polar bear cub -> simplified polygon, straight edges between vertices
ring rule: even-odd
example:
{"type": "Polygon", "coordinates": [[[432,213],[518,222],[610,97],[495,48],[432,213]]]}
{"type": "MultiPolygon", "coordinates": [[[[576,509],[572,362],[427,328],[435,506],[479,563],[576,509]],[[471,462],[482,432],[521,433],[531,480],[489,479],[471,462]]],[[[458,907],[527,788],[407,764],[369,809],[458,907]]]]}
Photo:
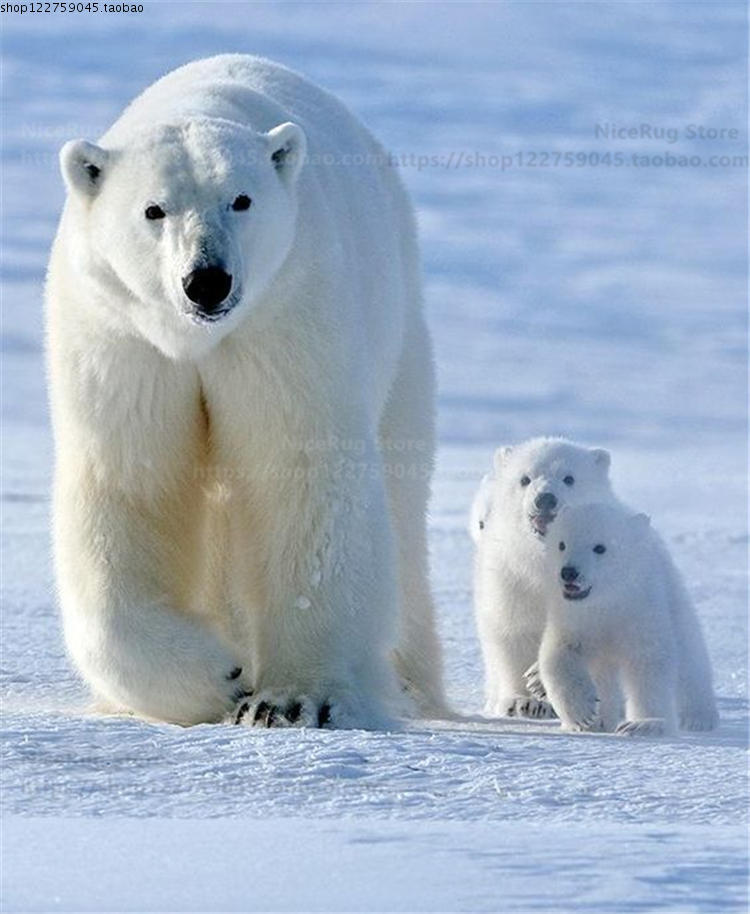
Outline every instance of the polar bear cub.
{"type": "Polygon", "coordinates": [[[563,504],[614,500],[609,479],[610,456],[606,450],[580,446],[560,438],[536,438],[515,447],[500,447],[495,454],[493,472],[483,479],[471,509],[470,532],[476,544],[474,586],[476,619],[485,668],[485,713],[490,716],[514,716],[553,717],[550,705],[531,696],[523,676],[529,667],[536,662],[546,619],[543,557],[548,528],[563,504]]]}
{"type": "MultiPolygon", "coordinates": [[[[539,679],[565,730],[605,729],[628,735],[663,735],[674,731],[679,723],[689,729],[711,729],[717,721],[708,655],[695,613],[668,553],[645,514],[635,514],[617,503],[571,506],[562,510],[554,523],[544,560],[549,616],[539,653],[539,679]],[[620,689],[625,702],[625,717],[618,722],[620,689]]],[[[531,679],[529,686],[540,696],[540,683],[531,679]]]]}

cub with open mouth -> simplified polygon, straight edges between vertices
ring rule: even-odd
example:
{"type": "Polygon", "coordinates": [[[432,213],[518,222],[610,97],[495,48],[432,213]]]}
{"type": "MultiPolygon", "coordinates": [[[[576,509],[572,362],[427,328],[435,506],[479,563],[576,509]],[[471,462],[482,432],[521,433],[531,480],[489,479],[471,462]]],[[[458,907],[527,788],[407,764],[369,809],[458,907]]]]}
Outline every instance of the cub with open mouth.
{"type": "Polygon", "coordinates": [[[653,531],[646,514],[636,514],[616,502],[565,507],[552,526],[544,559],[548,597],[548,622],[542,641],[537,672],[528,678],[530,691],[548,698],[566,730],[612,730],[625,735],[663,735],[673,732],[679,723],[693,729],[707,729],[716,724],[716,716],[707,654],[695,613],[664,544],[653,531]]]}

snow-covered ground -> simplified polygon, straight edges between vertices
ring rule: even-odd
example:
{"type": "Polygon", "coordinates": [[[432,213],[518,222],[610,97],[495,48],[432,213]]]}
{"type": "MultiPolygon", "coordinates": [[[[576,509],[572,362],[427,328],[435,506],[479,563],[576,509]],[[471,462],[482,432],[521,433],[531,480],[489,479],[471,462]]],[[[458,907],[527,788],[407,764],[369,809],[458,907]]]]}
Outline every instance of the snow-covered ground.
{"type": "Polygon", "coordinates": [[[3,911],[160,910],[741,911],[747,901],[747,668],[746,381],[747,179],[742,165],[710,163],[710,156],[746,156],[746,11],[744,3],[505,3],[147,4],[144,14],[2,15],[3,574],[2,579],[3,911]],[[188,59],[228,50],[262,53],[300,70],[343,97],[397,155],[420,214],[428,307],[438,359],[440,450],[431,519],[433,567],[451,700],[466,721],[412,726],[399,733],[265,732],[206,726],[188,729],[93,717],[64,656],[54,601],[48,535],[51,446],[44,392],[41,298],[45,259],[63,196],[55,152],[68,137],[97,137],[129,98],[163,72],[188,59]],[[620,494],[651,515],[670,544],[699,608],[715,668],[722,723],[718,732],[659,741],[560,735],[554,724],[480,720],[481,676],[471,608],[467,504],[494,447],[546,431],[610,447],[620,494]],[[701,156],[692,166],[559,164],[531,152],[701,156]],[[678,129],[678,139],[597,139],[595,124],[678,129]],[[738,130],[735,140],[687,139],[690,124],[738,130]]]}

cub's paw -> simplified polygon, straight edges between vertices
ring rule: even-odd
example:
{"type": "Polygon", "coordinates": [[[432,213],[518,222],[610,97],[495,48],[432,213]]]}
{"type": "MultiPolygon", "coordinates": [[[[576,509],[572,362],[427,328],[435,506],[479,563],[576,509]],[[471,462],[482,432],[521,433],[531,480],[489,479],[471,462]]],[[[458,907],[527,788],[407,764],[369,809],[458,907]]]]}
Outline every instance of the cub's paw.
{"type": "Polygon", "coordinates": [[[536,697],[516,698],[507,716],[520,717],[536,719],[555,719],[557,716],[551,704],[545,700],[541,700],[536,697]]]}
{"type": "Polygon", "coordinates": [[[526,686],[530,694],[540,701],[546,701],[547,697],[546,690],[542,682],[538,662],[534,662],[524,674],[524,678],[526,686]]]}
{"type": "Polygon", "coordinates": [[[588,718],[584,720],[571,723],[564,728],[570,732],[604,732],[605,728],[604,724],[599,715],[597,711],[592,718],[588,718]]]}
{"type": "Polygon", "coordinates": [[[599,715],[599,700],[596,695],[594,689],[583,686],[574,693],[565,697],[563,718],[565,729],[574,732],[581,732],[601,729],[599,715]]]}
{"type": "Polygon", "coordinates": [[[687,731],[702,732],[713,730],[718,726],[719,719],[718,714],[714,709],[703,712],[698,711],[684,712],[680,715],[680,728],[687,731]]]}
{"type": "Polygon", "coordinates": [[[523,696],[516,695],[487,700],[485,704],[483,713],[487,718],[520,717],[538,719],[549,719],[557,716],[549,703],[527,695],[523,696]]]}
{"type": "Polygon", "coordinates": [[[660,718],[644,718],[646,719],[627,720],[620,723],[614,732],[619,735],[631,737],[657,737],[664,736],[667,731],[665,719],[660,718]]]}
{"type": "Polygon", "coordinates": [[[331,710],[329,702],[316,702],[306,696],[295,696],[267,690],[254,693],[247,693],[240,697],[228,720],[233,724],[260,728],[282,728],[295,727],[322,728],[329,724],[331,719],[331,710]]]}

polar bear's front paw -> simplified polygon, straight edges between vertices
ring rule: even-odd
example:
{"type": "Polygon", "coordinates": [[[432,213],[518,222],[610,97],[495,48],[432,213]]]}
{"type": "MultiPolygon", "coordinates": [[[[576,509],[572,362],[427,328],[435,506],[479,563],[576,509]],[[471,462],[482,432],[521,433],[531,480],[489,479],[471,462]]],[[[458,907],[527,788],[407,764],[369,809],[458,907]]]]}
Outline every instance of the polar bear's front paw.
{"type": "Polygon", "coordinates": [[[306,696],[292,696],[277,692],[266,690],[256,693],[246,693],[239,700],[230,717],[231,724],[263,728],[305,727],[320,728],[325,727],[331,720],[331,708],[328,702],[317,703],[306,696]]]}
{"type": "Polygon", "coordinates": [[[565,729],[571,732],[605,732],[605,726],[597,711],[593,716],[584,720],[574,722],[568,725],[565,729]]]}
{"type": "Polygon", "coordinates": [[[629,720],[621,722],[617,727],[615,732],[619,735],[631,737],[657,737],[665,735],[666,731],[666,721],[662,718],[643,718],[645,719],[629,720]]]}
{"type": "Polygon", "coordinates": [[[537,719],[552,719],[557,717],[557,716],[551,704],[545,700],[541,700],[535,697],[524,697],[515,699],[510,709],[508,716],[523,717],[537,719]]]}
{"type": "Polygon", "coordinates": [[[583,688],[576,694],[567,696],[564,705],[564,714],[562,714],[565,729],[576,732],[582,732],[601,729],[599,715],[599,701],[593,689],[583,688]]]}
{"type": "Polygon", "coordinates": [[[534,662],[524,674],[524,678],[526,686],[530,694],[535,698],[543,702],[547,700],[547,694],[541,678],[538,662],[534,662]]]}
{"type": "Polygon", "coordinates": [[[683,712],[680,716],[680,728],[687,731],[709,731],[716,728],[719,720],[717,712],[712,709],[700,711],[683,712]]]}
{"type": "Polygon", "coordinates": [[[484,707],[484,715],[489,718],[506,717],[520,717],[538,719],[549,719],[557,717],[550,703],[527,695],[522,696],[513,695],[492,699],[488,699],[484,707]]]}

